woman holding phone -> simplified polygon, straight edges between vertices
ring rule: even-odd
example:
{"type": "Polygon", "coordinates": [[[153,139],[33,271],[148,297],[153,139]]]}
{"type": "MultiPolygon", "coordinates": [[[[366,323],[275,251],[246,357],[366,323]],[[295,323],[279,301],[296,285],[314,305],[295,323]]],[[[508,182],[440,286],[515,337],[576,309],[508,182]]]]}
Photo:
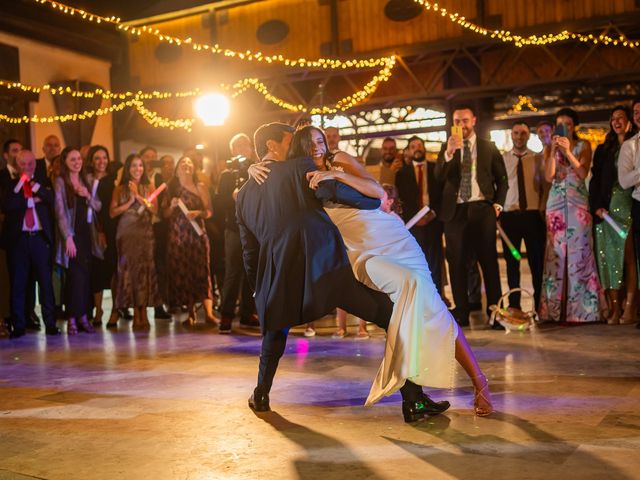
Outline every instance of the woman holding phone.
{"type": "Polygon", "coordinates": [[[545,161],[545,178],[552,183],[546,208],[547,238],[544,269],[539,313],[541,320],[560,321],[571,323],[600,322],[599,300],[601,292],[593,250],[592,227],[592,217],[589,211],[588,192],[584,181],[589,173],[592,155],[590,144],[577,137],[576,128],[579,123],[577,112],[569,108],[564,108],[555,113],[556,128],[545,161]]]}

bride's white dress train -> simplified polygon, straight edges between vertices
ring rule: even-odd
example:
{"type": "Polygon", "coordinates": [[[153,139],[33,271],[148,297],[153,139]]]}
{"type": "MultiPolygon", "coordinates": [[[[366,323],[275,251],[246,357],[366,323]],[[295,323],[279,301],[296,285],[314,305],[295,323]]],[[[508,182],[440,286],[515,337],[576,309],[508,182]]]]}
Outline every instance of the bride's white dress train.
{"type": "Polygon", "coordinates": [[[458,327],[433,284],[427,262],[420,247],[399,218],[379,210],[362,210],[336,205],[326,205],[325,210],[338,228],[344,240],[352,267],[356,278],[371,288],[387,293],[395,304],[387,333],[384,357],[372,386],[365,405],[369,406],[401,388],[407,379],[419,385],[440,388],[451,388],[454,382],[455,368],[455,342],[458,332],[458,327]]]}

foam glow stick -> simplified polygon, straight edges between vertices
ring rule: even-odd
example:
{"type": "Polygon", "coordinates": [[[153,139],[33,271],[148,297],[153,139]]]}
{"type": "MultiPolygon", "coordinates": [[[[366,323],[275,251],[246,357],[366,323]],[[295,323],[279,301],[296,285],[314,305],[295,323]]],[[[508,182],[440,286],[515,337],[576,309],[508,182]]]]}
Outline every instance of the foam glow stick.
{"type": "Polygon", "coordinates": [[[497,225],[498,231],[501,237],[509,249],[512,256],[518,261],[520,261],[522,257],[520,253],[515,247],[504,231],[499,223],[497,225]]]}
{"type": "Polygon", "coordinates": [[[417,212],[405,225],[407,229],[411,228],[423,217],[430,211],[430,207],[429,206],[425,206],[417,212]]]}
{"type": "MultiPolygon", "coordinates": [[[[96,195],[99,182],[97,179],[94,179],[92,186],[91,193],[91,198],[95,198],[96,195]]],[[[87,223],[91,224],[93,219],[93,209],[89,206],[87,210],[87,223]]]]}
{"type": "Polygon", "coordinates": [[[611,218],[609,214],[605,212],[604,214],[603,212],[603,218],[616,232],[622,239],[626,239],[627,235],[627,233],[623,231],[617,223],[611,218]]]}
{"type": "MultiPolygon", "coordinates": [[[[146,204],[147,206],[151,204],[167,187],[167,183],[163,183],[155,189],[145,200],[146,200],[146,204]]],[[[140,214],[144,211],[145,205],[142,205],[138,208],[137,213],[140,214]]]]}
{"type": "Polygon", "coordinates": [[[20,178],[19,181],[14,189],[14,193],[16,193],[17,194],[22,188],[24,184],[25,183],[29,181],[29,179],[26,173],[23,173],[20,178]]]}
{"type": "Polygon", "coordinates": [[[200,227],[194,219],[190,219],[188,215],[189,210],[181,199],[179,199],[178,202],[178,207],[187,218],[190,221],[191,225],[198,236],[202,236],[204,233],[200,227]]]}

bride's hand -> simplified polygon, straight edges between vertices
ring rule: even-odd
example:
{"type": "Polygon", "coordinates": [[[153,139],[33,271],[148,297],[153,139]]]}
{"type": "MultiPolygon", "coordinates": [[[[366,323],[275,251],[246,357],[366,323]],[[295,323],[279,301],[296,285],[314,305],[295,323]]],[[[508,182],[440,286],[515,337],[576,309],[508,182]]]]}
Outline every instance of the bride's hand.
{"type": "Polygon", "coordinates": [[[337,172],[333,171],[313,171],[306,174],[307,179],[309,182],[309,187],[314,190],[318,188],[319,183],[325,180],[333,179],[337,178],[337,172]]]}
{"type": "Polygon", "coordinates": [[[251,178],[253,178],[256,183],[260,185],[264,183],[268,176],[270,169],[266,166],[271,162],[267,161],[257,163],[253,164],[248,167],[248,173],[251,178]]]}

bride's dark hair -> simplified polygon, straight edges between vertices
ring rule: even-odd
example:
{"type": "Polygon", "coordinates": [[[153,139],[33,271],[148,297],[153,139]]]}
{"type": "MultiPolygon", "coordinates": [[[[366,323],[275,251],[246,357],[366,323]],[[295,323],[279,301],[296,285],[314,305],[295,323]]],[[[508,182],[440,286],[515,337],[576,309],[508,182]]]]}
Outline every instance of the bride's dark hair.
{"type": "Polygon", "coordinates": [[[287,159],[290,159],[302,157],[312,157],[313,148],[312,133],[314,130],[319,132],[321,134],[326,151],[324,159],[328,167],[334,155],[329,152],[327,139],[323,131],[319,128],[312,125],[307,125],[296,130],[290,144],[287,159]]]}

